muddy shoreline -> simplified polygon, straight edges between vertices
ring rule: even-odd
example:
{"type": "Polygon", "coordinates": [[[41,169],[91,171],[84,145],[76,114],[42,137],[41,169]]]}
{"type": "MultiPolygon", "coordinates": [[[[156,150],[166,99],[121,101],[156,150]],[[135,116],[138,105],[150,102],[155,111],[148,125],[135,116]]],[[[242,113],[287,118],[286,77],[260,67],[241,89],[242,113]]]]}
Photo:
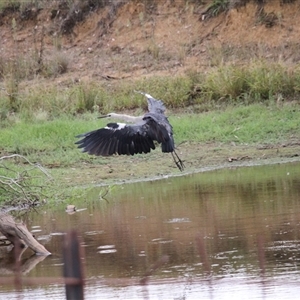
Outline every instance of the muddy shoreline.
{"type": "Polygon", "coordinates": [[[59,168],[50,170],[56,180],[67,186],[77,186],[75,187],[95,185],[101,186],[134,182],[138,181],[155,180],[174,176],[178,176],[224,168],[260,165],[265,164],[283,163],[295,161],[300,161],[300,147],[299,143],[291,142],[290,143],[274,145],[232,145],[216,143],[201,144],[197,143],[183,143],[176,148],[180,158],[184,161],[185,167],[183,173],[178,170],[170,154],[163,153],[158,149],[147,155],[125,156],[115,156],[106,158],[90,157],[90,162],[84,162],[75,165],[70,168],[59,168]]]}

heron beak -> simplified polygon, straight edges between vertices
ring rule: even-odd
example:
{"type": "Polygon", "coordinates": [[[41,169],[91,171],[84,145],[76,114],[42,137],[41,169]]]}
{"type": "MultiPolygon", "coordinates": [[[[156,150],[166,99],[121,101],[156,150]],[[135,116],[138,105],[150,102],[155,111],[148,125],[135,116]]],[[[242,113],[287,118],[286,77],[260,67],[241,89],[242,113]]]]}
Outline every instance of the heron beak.
{"type": "Polygon", "coordinates": [[[98,119],[103,118],[107,118],[109,116],[107,115],[101,115],[103,116],[98,116],[98,119]]]}

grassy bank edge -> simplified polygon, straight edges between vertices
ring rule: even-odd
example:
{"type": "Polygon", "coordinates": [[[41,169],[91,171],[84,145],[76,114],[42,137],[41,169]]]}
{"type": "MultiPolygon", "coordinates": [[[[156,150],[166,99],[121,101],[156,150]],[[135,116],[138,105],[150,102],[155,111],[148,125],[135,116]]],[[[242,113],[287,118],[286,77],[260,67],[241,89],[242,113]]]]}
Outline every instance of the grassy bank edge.
{"type": "MultiPolygon", "coordinates": [[[[104,126],[106,121],[97,119],[97,113],[87,114],[72,116],[65,115],[52,120],[36,120],[32,122],[24,120],[11,120],[10,126],[5,126],[1,131],[1,155],[15,153],[23,155],[33,162],[41,165],[47,169],[54,179],[49,186],[49,199],[64,199],[81,197],[87,187],[98,185],[110,185],[138,180],[146,180],[168,176],[181,175],[174,164],[170,155],[162,153],[159,148],[147,155],[102,157],[89,156],[75,147],[75,135],[104,126]],[[75,194],[74,187],[78,187],[75,194]]],[[[186,167],[184,174],[192,173],[204,168],[214,168],[220,166],[230,167],[238,163],[244,163],[274,159],[282,160],[299,156],[300,132],[300,110],[292,104],[281,106],[271,104],[254,104],[246,106],[229,106],[224,110],[216,110],[200,114],[168,111],[170,121],[173,126],[177,150],[186,167]]]]}

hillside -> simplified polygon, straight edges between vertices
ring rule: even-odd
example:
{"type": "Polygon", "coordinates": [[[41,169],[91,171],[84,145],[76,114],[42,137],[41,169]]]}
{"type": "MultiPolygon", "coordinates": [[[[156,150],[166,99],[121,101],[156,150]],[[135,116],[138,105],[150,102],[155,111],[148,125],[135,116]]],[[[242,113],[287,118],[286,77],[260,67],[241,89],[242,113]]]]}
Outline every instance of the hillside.
{"type": "MultiPolygon", "coordinates": [[[[198,4],[194,1],[114,1],[113,4],[95,7],[90,4],[88,9],[78,2],[69,7],[65,1],[48,1],[41,7],[28,5],[22,9],[5,8],[0,15],[0,70],[4,74],[5,65],[10,59],[23,58],[27,65],[32,64],[33,73],[40,74],[39,80],[53,80],[62,84],[82,80],[100,80],[128,78],[133,79],[155,75],[177,75],[192,71],[204,71],[209,68],[224,63],[244,64],[255,58],[264,58],[274,61],[281,61],[291,66],[298,63],[300,56],[299,46],[300,26],[298,19],[300,5],[299,1],[283,1],[275,0],[260,4],[256,1],[248,1],[243,5],[237,5],[213,17],[210,9],[212,1],[202,1],[198,4]],[[39,72],[40,65],[48,63],[51,67],[56,64],[60,67],[44,72],[39,72]]],[[[25,78],[32,79],[32,75],[25,78]]]]}

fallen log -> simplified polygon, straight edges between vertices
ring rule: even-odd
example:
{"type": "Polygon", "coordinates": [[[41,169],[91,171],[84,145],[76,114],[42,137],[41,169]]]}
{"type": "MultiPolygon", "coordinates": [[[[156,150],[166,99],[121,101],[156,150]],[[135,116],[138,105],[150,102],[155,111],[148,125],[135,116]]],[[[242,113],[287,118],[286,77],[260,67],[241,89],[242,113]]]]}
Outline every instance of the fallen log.
{"type": "Polygon", "coordinates": [[[28,230],[26,226],[23,222],[17,224],[12,216],[2,212],[0,212],[0,230],[2,233],[15,247],[19,245],[21,248],[28,247],[34,251],[38,255],[50,255],[51,253],[42,245],[36,240],[28,230]]]}

